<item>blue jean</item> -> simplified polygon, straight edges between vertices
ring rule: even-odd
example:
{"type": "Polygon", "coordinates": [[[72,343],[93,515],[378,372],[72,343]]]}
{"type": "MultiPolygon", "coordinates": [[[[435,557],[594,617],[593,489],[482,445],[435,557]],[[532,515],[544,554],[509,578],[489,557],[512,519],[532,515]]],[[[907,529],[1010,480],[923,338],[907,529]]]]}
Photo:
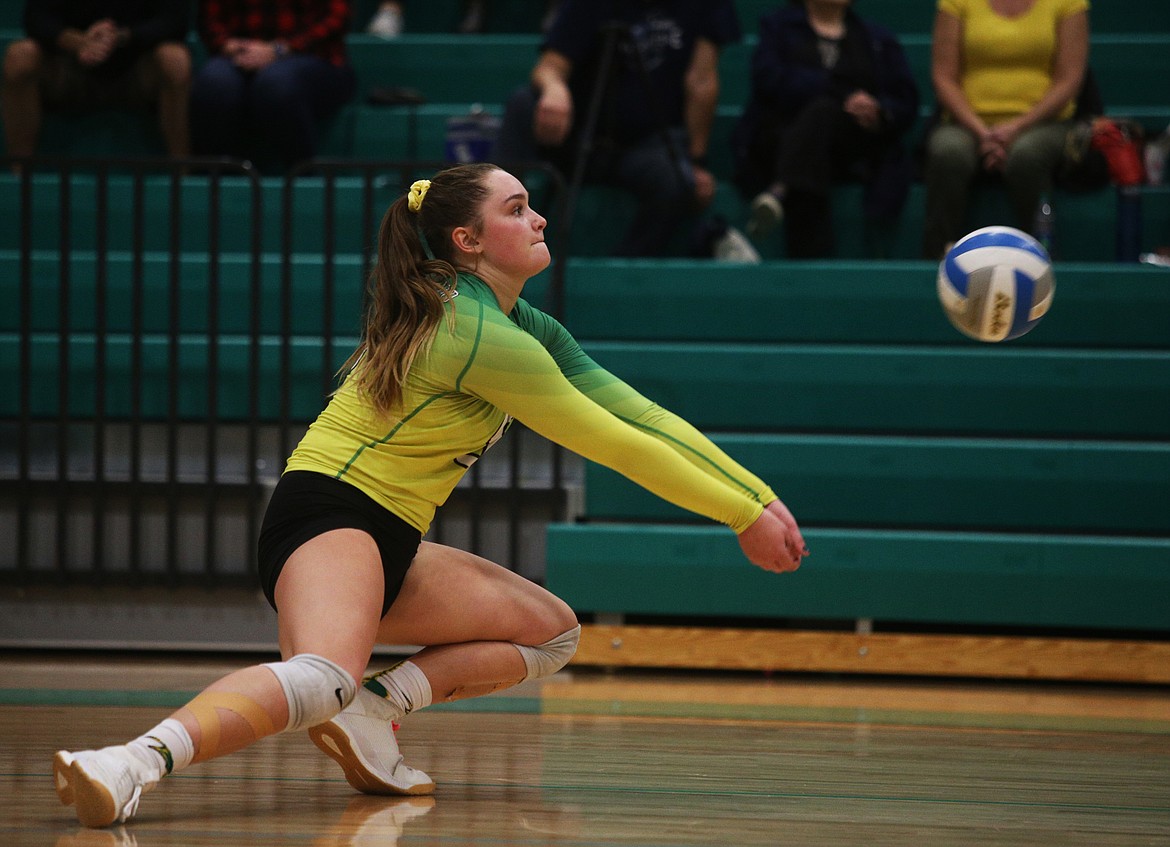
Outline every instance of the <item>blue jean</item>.
{"type": "Polygon", "coordinates": [[[352,67],[338,67],[315,56],[293,55],[274,62],[257,72],[242,71],[224,56],[212,56],[197,71],[192,82],[190,105],[192,148],[197,155],[228,156],[252,160],[260,166],[284,169],[316,155],[323,126],[355,94],[356,82],[352,67]]]}
{"type": "MultiPolygon", "coordinates": [[[[656,133],[640,141],[624,145],[607,145],[599,140],[595,145],[585,173],[586,182],[613,185],[631,191],[636,201],[635,216],[628,230],[613,252],[616,257],[651,257],[664,255],[681,226],[693,216],[695,209],[695,176],[689,157],[687,132],[684,127],[670,127],[663,133],[656,133]]],[[[529,85],[515,90],[509,99],[493,156],[503,166],[516,162],[539,160],[548,161],[570,177],[578,141],[574,135],[560,148],[539,147],[532,134],[536,95],[529,85]]]]}

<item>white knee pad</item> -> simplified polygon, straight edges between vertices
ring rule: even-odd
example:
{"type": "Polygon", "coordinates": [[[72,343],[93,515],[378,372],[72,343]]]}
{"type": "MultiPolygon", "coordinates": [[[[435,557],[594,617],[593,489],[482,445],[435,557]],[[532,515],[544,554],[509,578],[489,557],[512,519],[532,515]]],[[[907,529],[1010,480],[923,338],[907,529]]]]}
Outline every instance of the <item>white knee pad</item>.
{"type": "Polygon", "coordinates": [[[355,680],[342,668],[324,657],[313,654],[300,654],[284,662],[265,664],[279,680],[288,702],[289,721],[284,731],[297,730],[317,725],[333,718],[355,698],[357,686],[355,680]]]}
{"type": "Polygon", "coordinates": [[[537,646],[514,644],[523,657],[527,670],[526,680],[549,676],[565,666],[575,653],[578,645],[581,627],[577,626],[537,646]]]}

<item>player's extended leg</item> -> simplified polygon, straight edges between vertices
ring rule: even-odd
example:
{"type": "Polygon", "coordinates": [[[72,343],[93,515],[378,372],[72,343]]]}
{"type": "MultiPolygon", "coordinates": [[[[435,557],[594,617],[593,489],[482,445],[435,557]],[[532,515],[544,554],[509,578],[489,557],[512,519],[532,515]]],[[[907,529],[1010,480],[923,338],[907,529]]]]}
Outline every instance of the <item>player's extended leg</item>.
{"type": "Polygon", "coordinates": [[[579,628],[575,615],[563,601],[525,578],[468,552],[424,541],[413,562],[399,594],[377,630],[380,643],[425,645],[423,649],[406,661],[366,678],[353,703],[334,719],[309,731],[315,743],[342,766],[349,783],[360,791],[378,794],[415,794],[432,792],[434,784],[425,774],[404,764],[392,731],[393,722],[435,701],[442,702],[478,696],[515,685],[526,679],[551,675],[570,659],[576,647],[579,628]]]}
{"type": "Polygon", "coordinates": [[[273,733],[304,728],[327,721],[352,701],[369,658],[378,627],[384,578],[377,548],[370,536],[356,530],[338,530],[316,537],[299,548],[287,561],[276,587],[283,661],[240,669],[210,685],[185,706],[145,734],[127,744],[77,752],[59,751],[54,758],[54,776],[58,795],[65,804],[75,804],[80,823],[96,828],[127,819],[136,813],[141,794],[154,786],[163,776],[195,763],[230,753],[273,733]]]}

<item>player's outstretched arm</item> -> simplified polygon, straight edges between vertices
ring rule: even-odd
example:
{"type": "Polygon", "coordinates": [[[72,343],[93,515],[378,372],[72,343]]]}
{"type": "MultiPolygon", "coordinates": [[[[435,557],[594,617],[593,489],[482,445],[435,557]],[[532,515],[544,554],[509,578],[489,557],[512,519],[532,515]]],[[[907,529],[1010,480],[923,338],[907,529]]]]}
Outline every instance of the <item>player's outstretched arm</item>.
{"type": "Polygon", "coordinates": [[[797,523],[789,510],[780,500],[775,500],[766,507],[757,520],[737,536],[740,546],[748,560],[765,570],[778,573],[797,570],[803,558],[809,552],[797,523]]]}

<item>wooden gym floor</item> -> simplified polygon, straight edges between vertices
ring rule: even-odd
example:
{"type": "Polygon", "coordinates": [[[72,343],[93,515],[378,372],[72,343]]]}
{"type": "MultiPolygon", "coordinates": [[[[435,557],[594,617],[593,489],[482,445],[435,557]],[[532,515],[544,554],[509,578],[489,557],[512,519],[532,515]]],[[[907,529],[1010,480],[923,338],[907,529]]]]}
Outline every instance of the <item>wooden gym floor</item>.
{"type": "Polygon", "coordinates": [[[746,847],[750,845],[852,845],[914,847],[989,845],[1170,845],[1170,691],[1163,687],[1010,684],[799,676],[606,673],[575,668],[541,684],[419,713],[408,718],[399,737],[409,762],[429,772],[440,785],[434,798],[396,799],[358,796],[303,733],[267,739],[251,748],[171,777],[145,797],[131,824],[104,830],[83,830],[51,790],[50,762],[53,751],[114,744],[145,731],[205,683],[258,657],[31,653],[0,654],[0,844],[10,847],[221,847],[283,845],[314,847],[621,845],[746,847]]]}

